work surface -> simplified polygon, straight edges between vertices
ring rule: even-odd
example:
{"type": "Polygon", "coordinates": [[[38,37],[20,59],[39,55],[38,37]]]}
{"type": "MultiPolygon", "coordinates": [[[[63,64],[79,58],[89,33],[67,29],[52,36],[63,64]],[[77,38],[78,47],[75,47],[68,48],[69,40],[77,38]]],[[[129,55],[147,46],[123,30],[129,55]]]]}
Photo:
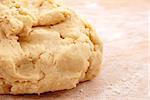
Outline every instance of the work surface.
{"type": "Polygon", "coordinates": [[[39,95],[24,95],[16,96],[4,95],[0,95],[0,100],[19,100],[17,99],[26,100],[31,100],[38,99],[42,100],[46,99],[51,100],[150,100],[150,87],[147,86],[150,85],[150,73],[150,68],[148,72],[148,63],[150,66],[150,62],[148,62],[148,57],[150,57],[148,54],[148,42],[150,42],[148,39],[148,14],[150,17],[150,0],[64,0],[66,5],[70,6],[83,16],[89,19],[89,20],[95,27],[100,36],[104,43],[104,55],[103,64],[101,72],[97,78],[91,81],[79,84],[75,89],[57,92],[51,93],[47,93],[39,95]]]}

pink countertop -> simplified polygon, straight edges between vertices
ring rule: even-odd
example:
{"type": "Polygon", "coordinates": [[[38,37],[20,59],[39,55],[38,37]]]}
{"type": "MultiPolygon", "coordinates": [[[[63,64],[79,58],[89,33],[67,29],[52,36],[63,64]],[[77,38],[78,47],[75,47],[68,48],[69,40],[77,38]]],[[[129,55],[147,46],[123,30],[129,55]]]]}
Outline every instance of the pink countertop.
{"type": "Polygon", "coordinates": [[[89,20],[95,27],[97,31],[101,37],[104,43],[104,55],[103,66],[99,75],[96,79],[80,84],[75,88],[71,90],[62,91],[51,93],[46,93],[39,96],[35,95],[26,95],[16,96],[4,95],[0,95],[0,100],[19,100],[17,99],[26,100],[35,100],[33,99],[48,100],[150,100],[150,67],[148,71],[150,63],[147,58],[150,58],[150,53],[148,56],[148,45],[150,48],[150,39],[148,39],[148,27],[148,23],[150,24],[150,20],[148,21],[148,15],[150,19],[150,1],[150,0],[64,0],[66,5],[70,6],[83,16],[89,19],[89,20]]]}

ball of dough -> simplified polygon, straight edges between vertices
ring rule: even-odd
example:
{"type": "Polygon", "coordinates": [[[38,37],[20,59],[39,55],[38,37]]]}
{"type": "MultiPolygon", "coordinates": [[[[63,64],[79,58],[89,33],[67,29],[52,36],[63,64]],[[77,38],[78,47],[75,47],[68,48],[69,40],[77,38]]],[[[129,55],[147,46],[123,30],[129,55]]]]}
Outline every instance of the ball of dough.
{"type": "Polygon", "coordinates": [[[102,58],[102,44],[101,40],[97,36],[95,31],[90,24],[81,18],[75,13],[71,10],[59,4],[54,0],[1,0],[0,3],[0,94],[29,94],[36,93],[38,94],[50,91],[55,91],[74,88],[80,82],[90,80],[97,76],[99,72],[102,58]]]}

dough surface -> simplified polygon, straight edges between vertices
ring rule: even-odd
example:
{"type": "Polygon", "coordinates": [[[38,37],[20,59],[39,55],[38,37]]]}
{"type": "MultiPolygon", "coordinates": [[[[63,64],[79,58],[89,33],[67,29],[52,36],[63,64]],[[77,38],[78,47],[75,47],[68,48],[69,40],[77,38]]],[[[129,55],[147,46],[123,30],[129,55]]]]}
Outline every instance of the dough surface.
{"type": "Polygon", "coordinates": [[[93,79],[99,72],[102,59],[102,43],[96,34],[95,30],[93,29],[91,25],[71,10],[59,4],[54,0],[0,0],[0,94],[29,94],[36,93],[38,94],[51,91],[55,91],[74,88],[80,82],[93,79]]]}

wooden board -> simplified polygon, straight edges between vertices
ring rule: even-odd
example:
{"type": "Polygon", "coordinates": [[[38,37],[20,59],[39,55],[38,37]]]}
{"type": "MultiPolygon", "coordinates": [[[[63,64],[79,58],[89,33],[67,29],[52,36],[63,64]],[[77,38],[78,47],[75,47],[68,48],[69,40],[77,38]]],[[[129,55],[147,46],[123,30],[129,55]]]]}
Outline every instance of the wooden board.
{"type": "Polygon", "coordinates": [[[39,96],[37,95],[22,95],[18,96],[4,95],[0,95],[0,100],[32,100],[36,99],[43,100],[45,99],[50,100],[146,100],[150,99],[150,88],[147,86],[150,85],[150,77],[148,79],[148,75],[150,76],[150,68],[148,72],[148,63],[150,66],[150,62],[148,62],[148,57],[150,57],[148,54],[148,48],[150,41],[148,38],[148,22],[148,15],[150,18],[150,0],[64,0],[66,5],[70,6],[83,16],[87,17],[91,23],[95,26],[97,31],[101,37],[104,42],[104,56],[103,67],[99,76],[95,79],[91,81],[86,82],[79,85],[75,89],[50,93],[46,93],[39,96]]]}

